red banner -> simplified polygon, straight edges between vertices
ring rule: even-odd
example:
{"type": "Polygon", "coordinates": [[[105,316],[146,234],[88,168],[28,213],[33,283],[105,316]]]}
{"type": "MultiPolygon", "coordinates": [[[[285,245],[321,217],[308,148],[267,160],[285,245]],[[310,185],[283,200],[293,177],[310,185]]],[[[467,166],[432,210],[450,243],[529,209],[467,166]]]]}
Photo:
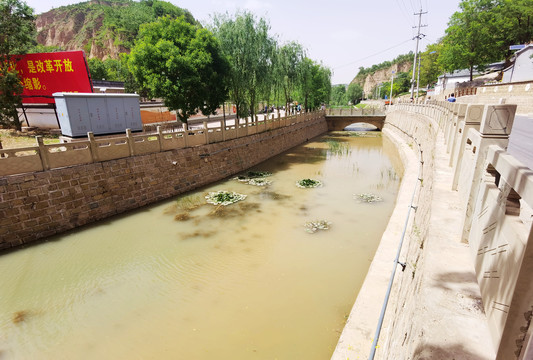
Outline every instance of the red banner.
{"type": "Polygon", "coordinates": [[[54,99],[51,97],[54,92],[78,92],[89,93],[93,92],[83,51],[66,51],[64,52],[43,53],[25,54],[17,63],[16,67],[21,76],[24,87],[23,94],[23,103],[54,103],[54,99]]]}

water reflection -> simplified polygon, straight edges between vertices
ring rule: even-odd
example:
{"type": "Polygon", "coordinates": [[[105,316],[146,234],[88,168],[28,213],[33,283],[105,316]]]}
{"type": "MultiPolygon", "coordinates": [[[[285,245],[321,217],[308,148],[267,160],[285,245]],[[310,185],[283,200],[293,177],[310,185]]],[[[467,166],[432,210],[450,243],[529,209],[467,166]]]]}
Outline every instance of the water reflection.
{"type": "Polygon", "coordinates": [[[331,355],[393,207],[400,178],[392,146],[376,132],[369,137],[330,133],[259,165],[254,169],[272,172],[270,186],[254,186],[230,179],[162,203],[54,238],[47,242],[0,256],[0,272],[4,274],[0,291],[0,359],[109,359],[124,358],[185,359],[324,359],[331,355]],[[205,194],[219,189],[247,195],[246,199],[228,206],[206,204],[205,194]],[[305,231],[305,222],[327,219],[332,227],[311,234],[305,231]],[[363,204],[354,199],[359,193],[375,193],[384,199],[380,203],[363,204]],[[319,179],[324,184],[321,188],[299,189],[295,183],[303,178],[319,179]]]}

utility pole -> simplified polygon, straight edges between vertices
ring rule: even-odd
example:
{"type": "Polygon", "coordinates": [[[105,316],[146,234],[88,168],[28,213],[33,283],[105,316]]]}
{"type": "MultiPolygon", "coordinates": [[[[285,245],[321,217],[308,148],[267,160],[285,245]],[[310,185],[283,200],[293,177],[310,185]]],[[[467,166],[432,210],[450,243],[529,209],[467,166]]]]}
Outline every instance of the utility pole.
{"type": "Polygon", "coordinates": [[[417,85],[416,96],[417,102],[418,104],[419,90],[420,74],[421,58],[421,54],[419,54],[418,59],[418,68],[417,81],[417,85]]]}
{"type": "Polygon", "coordinates": [[[390,96],[389,105],[392,105],[393,88],[394,75],[395,71],[392,71],[391,80],[391,85],[390,96]]]}
{"type": "Polygon", "coordinates": [[[422,8],[419,13],[415,13],[414,15],[418,15],[419,17],[417,36],[415,38],[417,39],[416,44],[415,55],[412,74],[411,87],[411,98],[415,97],[414,96],[414,84],[416,71],[416,67],[418,58],[418,53],[419,43],[420,39],[424,37],[425,35],[420,32],[421,27],[425,27],[428,25],[421,25],[421,19],[423,14],[427,14],[427,12],[422,12],[422,8]]]}

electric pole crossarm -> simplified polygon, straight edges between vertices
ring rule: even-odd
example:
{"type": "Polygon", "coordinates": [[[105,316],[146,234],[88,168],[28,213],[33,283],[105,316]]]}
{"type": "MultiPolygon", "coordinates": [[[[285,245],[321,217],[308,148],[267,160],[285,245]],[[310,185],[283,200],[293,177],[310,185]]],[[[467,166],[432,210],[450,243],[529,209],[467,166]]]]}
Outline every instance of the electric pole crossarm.
{"type": "Polygon", "coordinates": [[[421,27],[425,27],[428,25],[422,25],[421,22],[422,16],[423,14],[427,14],[427,12],[423,12],[421,8],[420,13],[416,13],[413,15],[418,15],[419,19],[417,28],[418,28],[416,39],[416,44],[414,61],[413,66],[412,76],[411,83],[411,99],[413,99],[414,95],[414,86],[415,80],[416,68],[418,57],[419,42],[421,38],[425,36],[425,35],[420,32],[421,27]]]}

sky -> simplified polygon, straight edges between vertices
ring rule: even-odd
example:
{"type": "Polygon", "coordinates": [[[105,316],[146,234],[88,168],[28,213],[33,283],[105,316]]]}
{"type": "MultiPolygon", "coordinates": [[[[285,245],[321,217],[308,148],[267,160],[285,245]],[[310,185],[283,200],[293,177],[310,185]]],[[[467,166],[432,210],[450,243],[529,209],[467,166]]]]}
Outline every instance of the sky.
{"type": "MultiPolygon", "coordinates": [[[[233,14],[238,11],[250,11],[258,17],[263,17],[270,23],[272,35],[277,36],[280,44],[294,40],[306,48],[308,57],[332,69],[332,84],[348,84],[356,75],[360,67],[369,67],[415,50],[417,29],[419,16],[414,13],[423,12],[421,24],[426,26],[421,28],[421,33],[425,35],[419,44],[422,52],[428,44],[434,43],[444,35],[450,16],[458,10],[459,0],[319,0],[166,0],[189,11],[203,24],[209,24],[214,13],[226,13],[233,14]]],[[[61,6],[79,2],[74,0],[26,0],[27,4],[34,9],[36,15],[61,6]]]]}

